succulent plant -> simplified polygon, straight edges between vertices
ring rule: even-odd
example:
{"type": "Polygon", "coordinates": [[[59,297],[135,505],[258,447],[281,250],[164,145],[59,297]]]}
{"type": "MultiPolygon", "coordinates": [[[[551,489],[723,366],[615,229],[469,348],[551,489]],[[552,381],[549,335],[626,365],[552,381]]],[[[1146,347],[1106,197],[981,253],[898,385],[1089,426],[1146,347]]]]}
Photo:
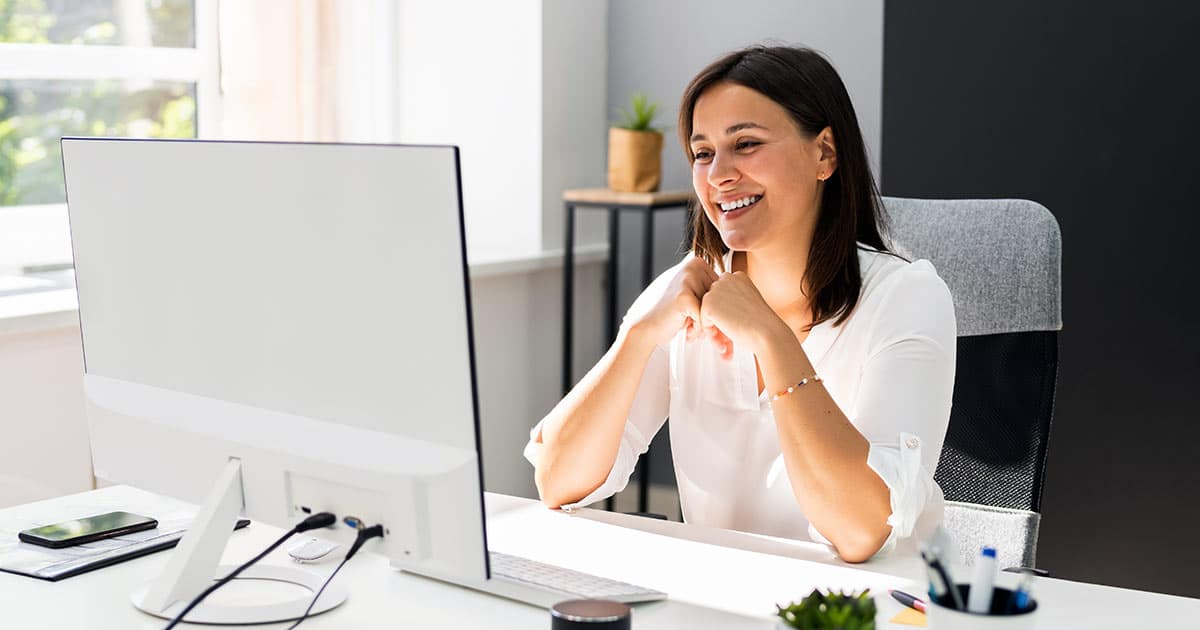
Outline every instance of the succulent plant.
{"type": "Polygon", "coordinates": [[[815,588],[811,593],[799,602],[794,602],[785,607],[777,605],[777,615],[789,626],[802,630],[875,630],[876,606],[869,589],[858,593],[831,592],[823,593],[815,588]]]}
{"type": "Polygon", "coordinates": [[[620,122],[613,125],[619,128],[640,131],[658,132],[659,130],[651,126],[657,109],[657,103],[650,103],[645,95],[641,93],[635,93],[632,97],[632,113],[622,108],[618,110],[621,118],[620,122]]]}

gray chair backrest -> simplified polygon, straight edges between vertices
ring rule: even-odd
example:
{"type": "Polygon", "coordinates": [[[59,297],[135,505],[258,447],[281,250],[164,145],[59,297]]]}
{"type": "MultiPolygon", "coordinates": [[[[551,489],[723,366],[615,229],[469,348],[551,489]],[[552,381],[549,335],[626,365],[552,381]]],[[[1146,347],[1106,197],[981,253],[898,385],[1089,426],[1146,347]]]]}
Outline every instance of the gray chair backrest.
{"type": "Polygon", "coordinates": [[[890,225],[889,241],[896,252],[909,259],[930,259],[949,288],[954,301],[958,330],[956,378],[949,429],[935,476],[948,501],[946,527],[965,553],[977,553],[983,544],[1023,545],[999,553],[1021,556],[1022,563],[1035,557],[1037,525],[1057,369],[1057,335],[1061,327],[1061,239],[1057,221],[1044,206],[1027,200],[928,200],[883,198],[890,225]]]}
{"type": "Polygon", "coordinates": [[[1033,201],[1014,199],[980,200],[924,200],[885,197],[883,201],[891,226],[891,243],[903,257],[930,259],[953,294],[959,337],[1017,332],[1061,330],[1061,237],[1057,221],[1047,208],[1033,201]]]}

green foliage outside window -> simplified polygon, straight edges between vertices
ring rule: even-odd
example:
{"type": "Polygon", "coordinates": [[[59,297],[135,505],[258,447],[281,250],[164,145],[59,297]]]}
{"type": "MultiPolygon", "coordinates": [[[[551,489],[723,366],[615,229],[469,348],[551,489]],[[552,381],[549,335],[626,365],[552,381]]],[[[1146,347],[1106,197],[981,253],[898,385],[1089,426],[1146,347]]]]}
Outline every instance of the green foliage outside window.
{"type": "MultiPolygon", "coordinates": [[[[102,79],[94,80],[9,80],[0,75],[0,206],[64,202],[59,137],[68,136],[194,137],[196,133],[196,109],[195,86],[191,83],[102,79]]],[[[0,43],[96,45],[127,45],[115,8],[123,4],[116,0],[0,0],[0,43]]],[[[150,23],[150,44],[158,46],[192,46],[194,41],[194,18],[191,0],[148,0],[139,17],[150,23]]]]}

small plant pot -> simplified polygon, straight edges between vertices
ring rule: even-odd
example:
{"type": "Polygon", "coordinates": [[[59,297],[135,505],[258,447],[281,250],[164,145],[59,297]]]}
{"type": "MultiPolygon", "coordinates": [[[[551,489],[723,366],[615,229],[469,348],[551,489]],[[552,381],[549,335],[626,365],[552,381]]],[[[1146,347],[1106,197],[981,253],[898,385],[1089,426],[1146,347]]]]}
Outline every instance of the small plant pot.
{"type": "Polygon", "coordinates": [[[661,133],[650,131],[637,131],[613,127],[609,130],[608,165],[608,188],[614,191],[629,192],[649,192],[658,190],[661,179],[661,152],[664,138],[661,133]]]}

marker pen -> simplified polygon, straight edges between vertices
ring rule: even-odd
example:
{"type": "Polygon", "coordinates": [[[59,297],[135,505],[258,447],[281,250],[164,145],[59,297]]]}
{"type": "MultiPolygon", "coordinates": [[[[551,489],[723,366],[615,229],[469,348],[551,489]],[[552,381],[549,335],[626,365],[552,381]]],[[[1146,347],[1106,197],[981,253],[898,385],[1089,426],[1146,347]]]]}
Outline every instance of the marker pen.
{"type": "Polygon", "coordinates": [[[939,603],[943,601],[948,602],[948,606],[956,610],[963,610],[964,606],[958,589],[939,559],[935,552],[922,549],[920,553],[926,565],[926,569],[930,585],[929,593],[932,600],[939,603]],[[950,597],[945,599],[947,592],[950,597]]]}
{"type": "Polygon", "coordinates": [[[923,613],[926,611],[926,603],[918,598],[912,595],[902,591],[889,589],[889,593],[892,597],[905,606],[923,613]]]}
{"type": "Polygon", "coordinates": [[[1034,574],[1030,572],[1026,572],[1019,583],[1018,587],[1013,591],[1008,604],[1008,612],[1013,613],[1020,612],[1026,609],[1029,605],[1030,598],[1029,595],[1032,581],[1034,574]]]}
{"type": "Polygon", "coordinates": [[[976,559],[969,591],[967,607],[968,612],[984,614],[990,613],[992,602],[996,569],[996,549],[989,547],[984,547],[981,556],[976,559]]]}

